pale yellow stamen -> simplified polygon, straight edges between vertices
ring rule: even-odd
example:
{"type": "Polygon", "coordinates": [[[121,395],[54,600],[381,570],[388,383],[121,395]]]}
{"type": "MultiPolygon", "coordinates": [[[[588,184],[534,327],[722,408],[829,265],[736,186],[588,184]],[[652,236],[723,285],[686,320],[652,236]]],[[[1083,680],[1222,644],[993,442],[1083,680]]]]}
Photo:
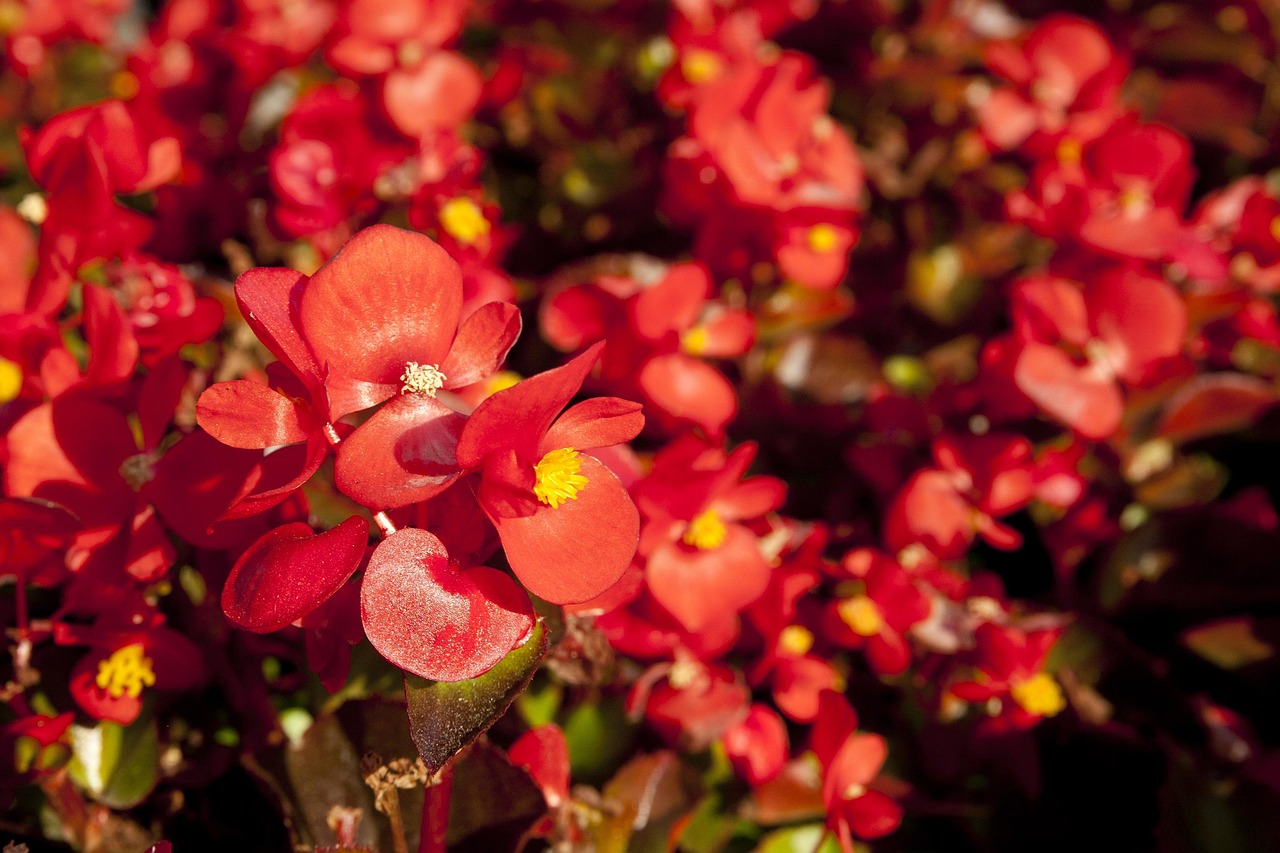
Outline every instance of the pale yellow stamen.
{"type": "Polygon", "coordinates": [[[1016,703],[1026,711],[1037,716],[1048,717],[1054,716],[1064,709],[1066,704],[1061,688],[1053,678],[1045,673],[1039,673],[1029,679],[1014,684],[1010,692],[1016,703]]]}
{"type": "Polygon", "coordinates": [[[444,231],[463,245],[474,245],[489,234],[491,226],[480,207],[471,199],[464,196],[451,199],[443,204],[439,213],[439,220],[444,231]]]}
{"type": "Polygon", "coordinates": [[[883,615],[875,602],[864,594],[843,600],[837,607],[837,612],[841,619],[854,633],[864,637],[878,636],[884,625],[883,615]]]}
{"type": "Polygon", "coordinates": [[[49,209],[45,197],[41,194],[32,192],[26,195],[20,200],[15,211],[24,219],[34,225],[41,225],[47,218],[49,209]]]}
{"type": "Polygon", "coordinates": [[[114,698],[120,698],[125,695],[135,699],[140,695],[143,688],[153,686],[156,681],[151,659],[145,656],[142,643],[134,643],[117,650],[99,664],[95,684],[114,698]]]}
{"type": "Polygon", "coordinates": [[[432,397],[436,396],[436,392],[442,387],[447,378],[439,369],[437,365],[421,364],[411,361],[406,364],[405,372],[399,377],[403,384],[401,393],[420,393],[432,397]]]}
{"type": "Polygon", "coordinates": [[[813,646],[815,639],[813,633],[803,626],[797,625],[789,625],[780,632],[778,640],[779,649],[789,655],[799,657],[810,651],[813,646]]]}
{"type": "Polygon", "coordinates": [[[835,251],[839,242],[839,232],[833,225],[822,223],[809,228],[805,239],[811,251],[821,254],[827,254],[835,251]]]}
{"type": "Polygon", "coordinates": [[[1056,155],[1060,163],[1068,165],[1073,165],[1078,163],[1082,160],[1083,148],[1079,141],[1071,137],[1064,137],[1057,146],[1056,155]]]}
{"type": "Polygon", "coordinates": [[[571,448],[563,448],[547,452],[535,466],[535,481],[534,492],[538,500],[554,509],[567,501],[576,499],[579,493],[589,482],[581,472],[581,461],[578,452],[571,448]]]}
{"type": "Polygon", "coordinates": [[[706,509],[690,521],[683,537],[684,543],[700,550],[708,550],[720,547],[726,538],[727,530],[720,516],[712,509],[706,509]]]}

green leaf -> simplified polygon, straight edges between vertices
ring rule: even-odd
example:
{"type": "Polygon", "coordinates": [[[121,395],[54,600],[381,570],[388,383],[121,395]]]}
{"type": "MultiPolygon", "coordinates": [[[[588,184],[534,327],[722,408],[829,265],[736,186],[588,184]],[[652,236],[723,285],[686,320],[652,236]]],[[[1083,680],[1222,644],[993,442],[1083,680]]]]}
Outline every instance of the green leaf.
{"type": "Polygon", "coordinates": [[[544,623],[539,620],[528,640],[511,652],[489,671],[476,678],[459,682],[435,682],[405,673],[405,688],[411,736],[420,754],[431,772],[436,772],[498,720],[531,679],[546,652],[547,644],[544,623]]]}
{"type": "Polygon", "coordinates": [[[628,720],[620,699],[616,697],[576,706],[563,721],[562,728],[569,746],[573,779],[594,783],[607,779],[628,752],[635,737],[635,725],[628,720]]]}
{"type": "Polygon", "coordinates": [[[839,853],[840,847],[834,835],[827,834],[824,839],[825,827],[820,822],[778,830],[767,834],[756,849],[757,853],[839,853]]]}
{"type": "Polygon", "coordinates": [[[96,800],[112,808],[120,809],[131,808],[146,798],[157,782],[159,746],[155,723],[149,719],[141,719],[126,727],[105,720],[92,727],[72,726],[71,733],[74,757],[69,767],[72,778],[96,800]]]}
{"type": "Polygon", "coordinates": [[[1271,658],[1275,650],[1256,635],[1254,619],[1247,617],[1233,617],[1202,625],[1183,632],[1182,642],[1196,654],[1223,669],[1236,669],[1271,658]]]}

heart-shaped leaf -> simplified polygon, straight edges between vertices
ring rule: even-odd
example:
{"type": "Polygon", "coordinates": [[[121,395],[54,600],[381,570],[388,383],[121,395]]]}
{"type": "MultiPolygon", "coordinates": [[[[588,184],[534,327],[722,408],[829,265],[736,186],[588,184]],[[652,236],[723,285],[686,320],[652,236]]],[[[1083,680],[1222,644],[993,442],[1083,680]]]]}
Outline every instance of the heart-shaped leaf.
{"type": "Polygon", "coordinates": [[[528,639],[482,676],[461,682],[429,681],[411,674],[406,674],[405,687],[411,735],[424,761],[432,772],[436,772],[499,719],[519,693],[524,690],[546,652],[547,642],[544,624],[539,619],[528,639]]]}
{"type": "Polygon", "coordinates": [[[376,649],[388,660],[410,673],[436,681],[454,682],[476,677],[492,668],[529,635],[535,621],[528,596],[509,576],[488,567],[460,568],[437,537],[422,529],[404,528],[377,546],[362,581],[361,610],[366,634],[376,649]]]}
{"type": "Polygon", "coordinates": [[[237,561],[224,587],[222,605],[228,618],[241,627],[261,633],[278,630],[311,612],[340,588],[358,567],[367,543],[369,525],[362,517],[351,517],[333,529],[317,535],[308,524],[297,522],[283,525],[260,538],[237,561]]]}

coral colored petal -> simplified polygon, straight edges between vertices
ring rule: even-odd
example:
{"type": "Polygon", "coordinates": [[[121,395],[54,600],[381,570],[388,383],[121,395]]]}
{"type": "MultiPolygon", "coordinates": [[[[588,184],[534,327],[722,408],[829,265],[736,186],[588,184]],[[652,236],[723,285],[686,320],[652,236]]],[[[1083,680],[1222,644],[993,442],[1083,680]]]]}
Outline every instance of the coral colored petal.
{"type": "Polygon", "coordinates": [[[1096,335],[1106,344],[1108,361],[1125,381],[1133,383],[1140,380],[1148,367],[1159,359],[1177,355],[1181,350],[1188,324],[1186,306],[1177,291],[1163,279],[1133,271],[1126,270],[1102,277],[1087,287],[1085,296],[1096,335]]]}
{"type": "Polygon", "coordinates": [[[312,384],[320,383],[320,370],[310,349],[299,333],[296,311],[296,302],[307,281],[307,276],[294,270],[281,268],[254,268],[243,273],[235,282],[235,295],[242,314],[257,336],[277,358],[284,362],[297,375],[312,384]]]}
{"type": "Polygon", "coordinates": [[[693,325],[710,293],[711,283],[708,271],[701,263],[674,264],[663,279],[653,286],[641,292],[631,304],[632,323],[641,336],[651,340],[660,340],[667,332],[684,330],[693,325]]]}
{"type": "Polygon", "coordinates": [[[608,447],[629,441],[637,436],[643,428],[644,418],[641,404],[613,397],[591,398],[568,409],[547,432],[538,449],[540,455],[549,451],[566,447],[581,450],[608,447]]]}
{"type": "Polygon", "coordinates": [[[508,751],[508,757],[512,764],[527,770],[543,793],[549,807],[554,808],[568,798],[570,775],[568,746],[563,731],[552,722],[534,728],[519,737],[508,751]]]}
{"type": "Polygon", "coordinates": [[[645,364],[638,377],[641,387],[657,409],[672,417],[697,424],[712,435],[720,435],[728,423],[736,416],[738,404],[733,388],[725,377],[706,363],[682,353],[674,353],[652,359],[645,364]]]}
{"type": "Polygon", "coordinates": [[[260,633],[278,630],[308,614],[335,593],[358,568],[366,547],[369,529],[365,519],[354,516],[328,531],[316,535],[308,524],[300,522],[286,524],[264,535],[241,556],[228,577],[222,596],[223,609],[229,619],[240,627],[260,633]]]}
{"type": "Polygon", "coordinates": [[[877,776],[888,754],[887,744],[883,737],[874,734],[858,733],[850,736],[836,754],[826,772],[824,788],[824,799],[830,804],[841,798],[842,794],[852,786],[866,786],[877,776]]]}
{"type": "Polygon", "coordinates": [[[903,812],[902,806],[885,793],[869,789],[866,793],[845,803],[841,810],[853,833],[861,838],[870,840],[882,837],[894,831],[901,823],[903,812]]]}
{"type": "Polygon", "coordinates": [[[478,676],[489,670],[529,635],[535,625],[530,600],[507,575],[485,566],[461,571],[435,536],[417,528],[407,528],[382,541],[371,558],[362,582],[361,610],[365,631],[372,644],[387,660],[411,673],[436,681],[460,681],[478,676]]]}
{"type": "Polygon", "coordinates": [[[319,365],[328,371],[325,383],[329,393],[332,418],[375,405],[395,394],[402,386],[401,376],[408,362],[438,366],[445,358],[458,327],[462,300],[462,281],[458,264],[438,245],[426,236],[386,225],[375,225],[356,234],[313,276],[301,295],[299,319],[319,365]]]}
{"type": "Polygon", "coordinates": [[[1013,378],[1020,390],[1047,413],[1073,429],[1085,438],[1097,440],[1107,438],[1119,427],[1124,405],[1118,389],[1113,381],[1092,376],[1087,369],[1076,366],[1066,354],[1056,348],[1038,344],[1027,344],[1017,358],[1013,378]]]}
{"type": "Polygon", "coordinates": [[[596,362],[604,344],[597,343],[564,365],[526,379],[512,387],[495,393],[480,404],[469,419],[457,447],[457,460],[463,468],[477,467],[489,453],[498,449],[514,449],[522,456],[536,462],[539,443],[556,417],[579,390],[587,375],[596,362]]]}
{"type": "Polygon", "coordinates": [[[520,333],[522,322],[519,309],[510,303],[492,302],[480,307],[463,321],[448,355],[439,368],[445,377],[444,387],[450,389],[463,387],[479,381],[494,373],[501,365],[520,333]]]}
{"type": "Polygon", "coordinates": [[[725,520],[742,520],[753,519],[778,509],[784,503],[787,493],[787,484],[778,478],[767,476],[753,477],[738,484],[727,493],[715,499],[712,506],[725,520]]]}
{"type": "Polygon", "coordinates": [[[637,510],[616,476],[594,457],[584,454],[580,457],[581,471],[589,483],[574,498],[555,508],[540,504],[537,511],[526,517],[493,519],[512,568],[529,591],[554,604],[580,603],[598,595],[618,580],[634,556],[638,541],[639,519],[637,510]]]}
{"type": "Polygon", "coordinates": [[[340,490],[364,506],[380,509],[395,508],[431,498],[445,490],[462,473],[454,457],[454,449],[466,419],[432,397],[416,394],[405,394],[393,399],[338,446],[334,478],[340,490]]]}
{"type": "Polygon", "coordinates": [[[234,380],[214,384],[202,393],[197,404],[197,422],[207,433],[228,446],[246,449],[261,449],[304,442],[308,437],[308,428],[304,414],[294,400],[263,384],[247,380],[234,380]]]}
{"type": "Polygon", "coordinates": [[[439,51],[432,54],[414,70],[393,70],[386,77],[383,92],[383,101],[388,115],[398,128],[407,135],[415,138],[439,128],[456,128],[471,118],[483,91],[483,79],[475,66],[458,54],[447,51],[439,51]]]}
{"type": "Polygon", "coordinates": [[[755,535],[741,525],[728,524],[724,541],[717,549],[699,550],[671,543],[654,551],[647,563],[647,581],[651,593],[689,632],[696,633],[721,613],[739,611],[757,599],[768,586],[770,568],[760,552],[755,535]]]}

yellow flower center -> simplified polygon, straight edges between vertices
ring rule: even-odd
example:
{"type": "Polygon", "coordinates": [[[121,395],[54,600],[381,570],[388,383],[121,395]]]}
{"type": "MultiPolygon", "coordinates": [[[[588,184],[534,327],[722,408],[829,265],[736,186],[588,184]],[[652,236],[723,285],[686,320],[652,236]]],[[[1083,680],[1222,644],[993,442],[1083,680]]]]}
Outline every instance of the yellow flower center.
{"type": "Polygon", "coordinates": [[[684,543],[700,550],[708,550],[717,548],[723,544],[727,534],[726,528],[721,518],[713,509],[706,509],[690,521],[683,537],[684,543]]]}
{"type": "Polygon", "coordinates": [[[839,240],[839,233],[835,227],[829,224],[823,223],[810,227],[805,238],[811,251],[822,254],[832,253],[837,248],[839,240]]]}
{"type": "Polygon", "coordinates": [[[447,378],[439,369],[437,365],[421,364],[411,361],[406,364],[405,372],[399,377],[403,383],[401,393],[420,393],[432,397],[436,396],[436,392],[442,387],[447,378]]]}
{"type": "Polygon", "coordinates": [[[26,195],[20,200],[15,210],[22,218],[34,225],[42,225],[48,216],[48,206],[46,198],[42,194],[33,192],[26,195]]]}
{"type": "Polygon", "coordinates": [[[25,22],[26,14],[21,4],[16,2],[0,2],[0,35],[7,36],[19,31],[25,22]]]}
{"type": "Polygon", "coordinates": [[[812,648],[815,638],[811,631],[801,625],[789,625],[781,631],[778,640],[779,649],[789,655],[800,657],[805,654],[812,648]]]}
{"type": "Polygon", "coordinates": [[[1272,238],[1278,242],[1280,242],[1280,215],[1272,219],[1269,224],[1269,230],[1272,238]]]}
{"type": "Polygon", "coordinates": [[[1073,165],[1079,163],[1082,158],[1083,149],[1081,144],[1078,140],[1071,137],[1064,137],[1057,146],[1056,155],[1060,163],[1068,165],[1073,165]]]}
{"type": "Polygon", "coordinates": [[[440,209],[439,220],[446,233],[464,245],[474,245],[489,234],[491,226],[480,207],[471,199],[466,197],[456,197],[446,202],[440,209]]]}
{"type": "Polygon", "coordinates": [[[7,403],[13,400],[20,394],[23,383],[23,374],[19,365],[0,356],[0,404],[7,403]]]}
{"type": "Polygon", "coordinates": [[[875,602],[865,595],[859,595],[843,600],[837,607],[837,612],[841,619],[854,633],[864,637],[878,636],[884,625],[883,615],[875,602]]]}
{"type": "Polygon", "coordinates": [[[579,453],[571,448],[564,448],[547,452],[535,466],[535,481],[534,492],[539,501],[556,509],[564,502],[576,499],[579,493],[589,482],[581,472],[581,462],[579,453]]]}
{"type": "Polygon", "coordinates": [[[521,375],[515,372],[507,370],[503,370],[494,373],[487,379],[484,386],[485,396],[490,396],[500,391],[513,387],[521,381],[521,375]]]}
{"type": "Polygon", "coordinates": [[[712,52],[703,50],[692,50],[682,59],[681,68],[683,75],[688,82],[695,85],[701,85],[715,79],[721,72],[721,63],[718,57],[712,52]]]}
{"type": "Polygon", "coordinates": [[[690,329],[681,336],[681,345],[685,352],[695,356],[701,356],[706,350],[709,339],[709,334],[706,328],[700,325],[690,329]]]}
{"type": "Polygon", "coordinates": [[[144,655],[142,643],[134,643],[117,650],[100,663],[95,682],[98,687],[104,690],[114,698],[119,698],[126,694],[131,698],[137,698],[144,687],[154,686],[156,680],[151,659],[144,655]]]}
{"type": "Polygon", "coordinates": [[[1016,703],[1029,713],[1037,716],[1046,717],[1054,716],[1065,708],[1066,704],[1062,691],[1057,682],[1046,673],[1039,673],[1031,678],[1014,684],[1011,689],[1011,694],[1016,703]]]}

